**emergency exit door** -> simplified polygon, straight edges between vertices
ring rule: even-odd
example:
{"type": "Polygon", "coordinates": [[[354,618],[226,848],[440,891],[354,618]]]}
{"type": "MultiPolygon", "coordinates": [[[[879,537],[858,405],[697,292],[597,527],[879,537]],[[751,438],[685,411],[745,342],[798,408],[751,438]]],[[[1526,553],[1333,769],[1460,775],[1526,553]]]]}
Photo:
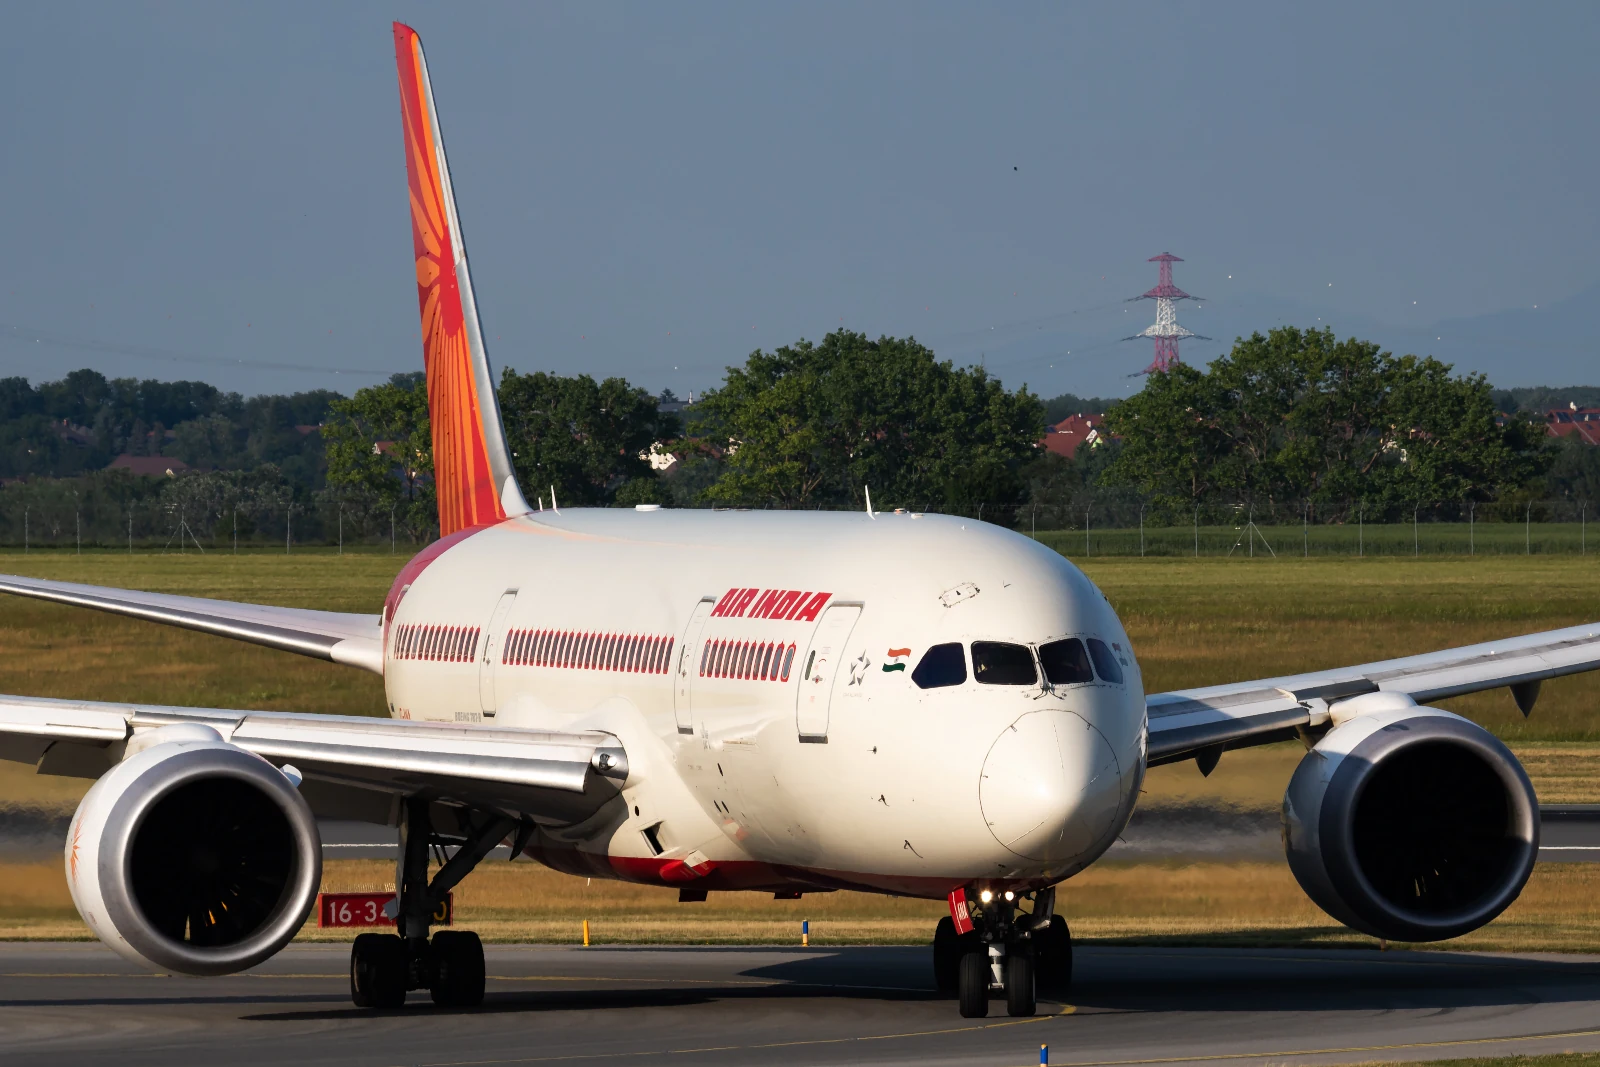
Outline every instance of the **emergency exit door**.
{"type": "Polygon", "coordinates": [[[485,632],[480,659],[480,703],[484,716],[493,716],[497,710],[495,671],[500,658],[500,650],[503,644],[507,618],[518,594],[518,589],[506,589],[499,599],[485,632]]]}
{"type": "Polygon", "coordinates": [[[809,647],[802,660],[796,709],[797,727],[800,742],[826,743],[832,694],[840,675],[845,672],[846,647],[851,632],[862,610],[860,604],[836,604],[828,607],[813,634],[809,647]]]}
{"type": "Polygon", "coordinates": [[[709,615],[715,604],[715,598],[706,597],[697,604],[679,642],[677,658],[674,667],[674,706],[677,729],[681,733],[693,733],[692,712],[693,689],[701,655],[700,638],[709,615]]]}

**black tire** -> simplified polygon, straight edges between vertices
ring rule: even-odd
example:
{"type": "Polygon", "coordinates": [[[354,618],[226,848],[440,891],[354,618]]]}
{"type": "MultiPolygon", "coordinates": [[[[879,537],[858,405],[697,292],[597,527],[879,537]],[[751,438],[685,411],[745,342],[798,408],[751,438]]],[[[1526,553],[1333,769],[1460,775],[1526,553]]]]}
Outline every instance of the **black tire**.
{"type": "Polygon", "coordinates": [[[365,933],[357,936],[352,944],[350,973],[352,1002],[358,1007],[391,1009],[403,1006],[407,992],[409,961],[405,941],[396,935],[365,933]]]}
{"type": "Polygon", "coordinates": [[[933,967],[936,989],[943,994],[954,994],[959,986],[959,973],[961,954],[959,936],[956,932],[953,920],[947,916],[938,921],[934,935],[932,948],[933,956],[933,967]]]}
{"type": "Polygon", "coordinates": [[[961,1016],[967,1018],[985,1018],[988,1012],[989,987],[991,975],[987,952],[970,952],[961,956],[959,966],[959,1007],[961,1016]]]}
{"type": "Polygon", "coordinates": [[[1029,946],[1024,942],[1011,946],[1005,964],[1007,1002],[1008,1014],[1013,1017],[1032,1017],[1037,1011],[1034,958],[1029,946]]]}
{"type": "Polygon", "coordinates": [[[1071,934],[1066,920],[1061,915],[1053,915],[1047,928],[1034,934],[1036,971],[1036,978],[1039,985],[1054,992],[1063,993],[1070,987],[1073,971],[1071,934]]]}
{"type": "Polygon", "coordinates": [[[486,972],[483,948],[479,936],[472,931],[443,931],[432,936],[433,982],[430,991],[435,1004],[444,1007],[474,1007],[481,1004],[484,997],[486,972]]]}

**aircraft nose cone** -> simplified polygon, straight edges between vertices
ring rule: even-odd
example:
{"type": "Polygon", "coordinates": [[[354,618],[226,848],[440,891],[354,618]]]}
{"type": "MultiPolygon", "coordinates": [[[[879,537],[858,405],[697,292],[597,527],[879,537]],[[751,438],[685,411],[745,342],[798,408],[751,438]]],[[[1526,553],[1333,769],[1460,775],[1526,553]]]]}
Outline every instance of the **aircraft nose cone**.
{"type": "Polygon", "coordinates": [[[1120,771],[1114,752],[1103,735],[1078,715],[1061,711],[1036,711],[1022,715],[997,738],[984,762],[980,786],[980,802],[984,818],[996,839],[1012,852],[1026,859],[1051,862],[1071,860],[1089,850],[1109,831],[1121,801],[1120,771]]]}

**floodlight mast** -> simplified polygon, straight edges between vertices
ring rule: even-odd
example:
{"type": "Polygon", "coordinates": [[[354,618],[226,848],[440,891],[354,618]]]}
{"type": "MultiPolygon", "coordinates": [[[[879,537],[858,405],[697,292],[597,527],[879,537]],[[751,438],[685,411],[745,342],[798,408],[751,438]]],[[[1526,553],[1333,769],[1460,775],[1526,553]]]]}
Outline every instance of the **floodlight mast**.
{"type": "Polygon", "coordinates": [[[1150,338],[1154,340],[1154,359],[1143,373],[1165,372],[1180,361],[1178,342],[1183,338],[1210,339],[1181,327],[1176,320],[1175,302],[1185,299],[1196,299],[1177,287],[1172,280],[1172,263],[1184,261],[1179,257],[1166,252],[1147,261],[1159,263],[1159,280],[1157,286],[1130,301],[1150,299],[1156,300],[1156,322],[1139,333],[1123,340],[1150,338]]]}

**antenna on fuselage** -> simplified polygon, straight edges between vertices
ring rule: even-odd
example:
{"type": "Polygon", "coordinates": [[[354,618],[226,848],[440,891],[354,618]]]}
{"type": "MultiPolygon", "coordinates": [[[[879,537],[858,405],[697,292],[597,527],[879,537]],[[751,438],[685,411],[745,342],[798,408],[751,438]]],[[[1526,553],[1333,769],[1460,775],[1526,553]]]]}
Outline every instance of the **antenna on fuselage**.
{"type": "Polygon", "coordinates": [[[556,501],[555,487],[552,483],[551,487],[552,505],[552,510],[557,514],[559,514],[559,508],[556,501]]]}
{"type": "Polygon", "coordinates": [[[871,519],[876,517],[872,507],[870,495],[870,487],[864,486],[866,505],[866,512],[871,519]]]}

